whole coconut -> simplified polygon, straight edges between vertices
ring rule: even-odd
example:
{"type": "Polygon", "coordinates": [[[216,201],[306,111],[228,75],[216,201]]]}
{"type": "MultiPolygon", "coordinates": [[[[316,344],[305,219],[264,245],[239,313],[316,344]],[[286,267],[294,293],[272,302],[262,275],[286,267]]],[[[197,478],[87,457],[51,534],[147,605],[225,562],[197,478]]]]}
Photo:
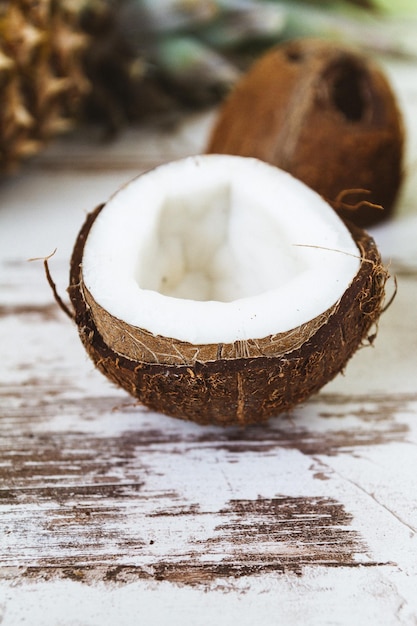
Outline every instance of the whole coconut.
{"type": "Polygon", "coordinates": [[[401,115],[395,97],[388,81],[381,69],[362,53],[340,44],[316,39],[302,39],[288,42],[273,49],[259,59],[237,85],[222,107],[208,143],[207,152],[256,157],[288,171],[326,198],[343,218],[347,217],[357,225],[367,226],[387,218],[392,212],[401,182],[404,135],[401,115]]]}

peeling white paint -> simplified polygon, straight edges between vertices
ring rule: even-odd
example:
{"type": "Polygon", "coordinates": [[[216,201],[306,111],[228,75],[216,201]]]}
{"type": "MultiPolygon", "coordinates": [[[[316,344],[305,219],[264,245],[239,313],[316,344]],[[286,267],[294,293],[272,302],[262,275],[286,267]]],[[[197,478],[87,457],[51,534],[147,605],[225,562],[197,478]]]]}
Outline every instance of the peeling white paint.
{"type": "MultiPolygon", "coordinates": [[[[354,356],[347,369],[321,393],[292,414],[246,430],[197,426],[148,412],[95,371],[77,337],[75,328],[55,306],[40,263],[27,263],[29,257],[46,255],[59,245],[50,267],[60,291],[65,297],[70,250],[85,213],[131,176],[133,167],[160,162],[178,150],[178,157],[197,150],[207,129],[207,118],[200,118],[181,129],[178,149],[170,139],[141,134],[125,138],[100,156],[94,169],[94,149],[76,140],[67,151],[65,142],[43,156],[33,168],[3,186],[0,219],[0,524],[0,623],[4,626],[29,623],[33,626],[93,626],[177,623],[231,625],[344,624],[413,625],[417,624],[416,559],[417,512],[415,480],[417,473],[417,336],[416,332],[417,282],[415,259],[415,196],[407,190],[406,207],[392,224],[396,235],[391,239],[389,223],[374,232],[399,272],[397,298],[382,318],[375,346],[354,356]],[[70,169],[78,154],[90,168],[88,172],[70,169]]],[[[410,121],[417,102],[405,71],[395,78],[410,121]]]]}

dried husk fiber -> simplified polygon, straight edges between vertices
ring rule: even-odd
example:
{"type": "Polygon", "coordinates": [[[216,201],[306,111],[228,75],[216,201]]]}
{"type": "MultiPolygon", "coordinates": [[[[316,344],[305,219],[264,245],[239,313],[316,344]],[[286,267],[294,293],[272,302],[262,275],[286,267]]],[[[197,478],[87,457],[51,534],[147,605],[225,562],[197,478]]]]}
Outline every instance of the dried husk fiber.
{"type": "Polygon", "coordinates": [[[83,284],[82,263],[84,245],[90,229],[103,204],[88,216],[77,238],[71,262],[69,291],[80,336],[87,352],[99,370],[112,381],[125,389],[142,403],[155,411],[204,424],[247,424],[264,421],[269,417],[291,409],[317,391],[343,369],[349,359],[363,341],[380,315],[387,273],[381,262],[375,243],[367,233],[355,227],[351,227],[362,260],[359,271],[350,286],[336,305],[308,324],[293,331],[254,342],[239,342],[235,345],[196,346],[171,339],[156,337],[144,330],[131,327],[112,317],[95,303],[83,284]],[[135,351],[139,343],[146,344],[140,357],[135,351]],[[127,334],[131,334],[136,338],[126,342],[127,334]]]}
{"type": "Polygon", "coordinates": [[[275,47],[259,58],[242,78],[220,109],[207,146],[207,152],[256,157],[286,170],[318,192],[344,217],[361,226],[368,226],[389,217],[392,213],[402,180],[403,168],[404,131],[401,113],[388,80],[381,69],[367,56],[343,44],[317,39],[298,39],[275,47]]]}

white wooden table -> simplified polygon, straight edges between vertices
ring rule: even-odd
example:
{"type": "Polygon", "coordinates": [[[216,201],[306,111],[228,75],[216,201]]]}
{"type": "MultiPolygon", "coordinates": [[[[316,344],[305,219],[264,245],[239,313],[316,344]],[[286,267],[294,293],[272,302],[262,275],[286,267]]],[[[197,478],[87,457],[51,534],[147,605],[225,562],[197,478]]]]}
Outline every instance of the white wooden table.
{"type": "Polygon", "coordinates": [[[417,80],[407,64],[391,64],[388,68],[404,110],[409,136],[406,186],[394,221],[372,231],[399,284],[397,298],[382,318],[374,347],[361,350],[340,376],[291,415],[272,419],[268,424],[242,430],[201,427],[149,412],[139,406],[95,371],[81,346],[76,329],[55,304],[40,262],[27,262],[58,250],[49,265],[60,292],[65,297],[71,248],[86,213],[141,170],[173,158],[202,151],[213,114],[196,115],[170,130],[131,129],[107,146],[82,133],[52,145],[40,158],[0,185],[0,621],[1,625],[84,626],[172,624],[208,625],[337,624],[417,625],[417,199],[417,80]]]}

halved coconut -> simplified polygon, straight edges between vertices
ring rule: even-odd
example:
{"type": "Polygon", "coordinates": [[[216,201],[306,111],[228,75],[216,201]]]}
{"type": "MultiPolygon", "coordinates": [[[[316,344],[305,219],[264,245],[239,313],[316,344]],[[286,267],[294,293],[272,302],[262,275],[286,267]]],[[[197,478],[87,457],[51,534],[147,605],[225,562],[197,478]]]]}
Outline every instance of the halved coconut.
{"type": "Polygon", "coordinates": [[[222,155],[205,155],[172,162],[137,177],[89,215],[78,237],[72,259],[69,291],[82,341],[99,370],[152,409],[196,422],[225,424],[258,422],[291,408],[321,388],[341,370],[367,334],[380,312],[386,275],[373,240],[362,230],[348,228],[320,196],[284,171],[255,159],[222,155]]]}

